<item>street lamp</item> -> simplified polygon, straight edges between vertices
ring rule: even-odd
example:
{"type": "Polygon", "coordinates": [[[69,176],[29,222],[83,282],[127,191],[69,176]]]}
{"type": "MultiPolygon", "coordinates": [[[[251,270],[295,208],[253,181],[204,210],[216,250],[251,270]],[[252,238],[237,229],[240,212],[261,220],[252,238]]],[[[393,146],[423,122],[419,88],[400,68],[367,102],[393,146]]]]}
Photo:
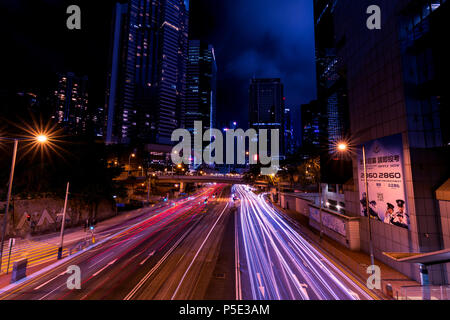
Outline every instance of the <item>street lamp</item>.
{"type": "MultiPolygon", "coordinates": [[[[30,139],[24,138],[12,138],[0,137],[0,140],[13,141],[14,143],[12,161],[9,180],[8,186],[7,199],[5,210],[5,213],[3,219],[2,234],[0,246],[0,266],[2,259],[4,242],[6,234],[7,220],[8,215],[9,211],[10,201],[12,190],[13,181],[16,162],[18,146],[19,141],[27,141],[30,139]]],[[[34,140],[40,144],[44,144],[48,141],[48,137],[44,134],[40,134],[36,136],[35,135],[34,140]]]]}
{"type": "Polygon", "coordinates": [[[130,153],[129,160],[129,172],[128,170],[129,174],[130,176],[131,170],[131,158],[135,158],[136,156],[133,152],[131,155],[130,153]]]}
{"type": "MultiPolygon", "coordinates": [[[[366,209],[368,220],[369,243],[369,248],[371,264],[373,267],[374,263],[373,242],[372,236],[371,225],[371,221],[369,209],[369,201],[368,184],[367,175],[366,156],[366,152],[365,147],[363,144],[362,146],[363,167],[364,173],[364,179],[366,198],[366,209]]],[[[348,151],[349,148],[347,143],[343,142],[337,145],[337,147],[340,152],[344,152],[348,151]]],[[[374,270],[371,271],[374,272],[374,270]]]]}
{"type": "MultiPolygon", "coordinates": [[[[322,193],[321,176],[321,171],[319,170],[318,180],[319,188],[319,200],[320,204],[319,208],[320,226],[320,232],[319,237],[320,241],[322,241],[323,235],[323,216],[322,211],[323,205],[323,201],[322,197],[323,197],[322,193]]],[[[308,174],[308,169],[307,172],[308,174]]]]}
{"type": "Polygon", "coordinates": [[[46,143],[48,141],[48,137],[45,135],[38,135],[36,138],[36,140],[40,143],[46,143]]]}

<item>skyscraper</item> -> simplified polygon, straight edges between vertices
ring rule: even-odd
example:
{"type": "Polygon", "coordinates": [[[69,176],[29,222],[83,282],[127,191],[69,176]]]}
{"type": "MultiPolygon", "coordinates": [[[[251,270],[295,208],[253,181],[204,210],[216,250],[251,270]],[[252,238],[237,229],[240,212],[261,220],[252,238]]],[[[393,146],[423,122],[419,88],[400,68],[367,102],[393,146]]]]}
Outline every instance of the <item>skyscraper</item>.
{"type": "Polygon", "coordinates": [[[184,114],[185,120],[185,127],[192,132],[194,128],[194,121],[202,121],[204,129],[216,128],[216,90],[217,68],[214,50],[213,46],[206,44],[199,40],[189,40],[189,51],[187,71],[186,109],[184,114]]]}
{"type": "Polygon", "coordinates": [[[293,112],[294,111],[289,108],[285,108],[284,113],[284,136],[285,150],[286,154],[293,154],[295,151],[295,138],[294,131],[293,116],[293,112]]]}
{"type": "Polygon", "coordinates": [[[323,115],[320,119],[320,145],[321,181],[326,184],[345,184],[351,177],[351,162],[349,158],[341,157],[337,157],[333,149],[335,144],[347,138],[349,133],[348,95],[347,88],[346,70],[340,62],[340,58],[337,53],[338,49],[343,45],[343,42],[337,43],[335,35],[334,17],[333,15],[337,2],[333,0],[314,0],[314,6],[315,28],[315,47],[317,83],[317,105],[318,111],[323,115]]]}
{"type": "Polygon", "coordinates": [[[181,0],[161,0],[157,1],[143,0],[130,0],[126,4],[116,4],[112,42],[110,83],[107,94],[107,126],[106,143],[128,143],[133,142],[167,144],[171,144],[171,135],[173,130],[182,125],[181,116],[185,104],[186,70],[188,42],[188,2],[181,0]]]}
{"type": "Polygon", "coordinates": [[[325,142],[331,142],[340,141],[348,135],[349,129],[348,107],[347,94],[346,71],[339,63],[339,58],[336,52],[337,48],[343,44],[335,42],[335,30],[333,20],[333,12],[337,2],[333,0],[314,0],[314,6],[315,28],[315,45],[318,104],[317,106],[326,117],[322,118],[323,123],[322,125],[325,130],[323,137],[325,142]]]}
{"type": "Polygon", "coordinates": [[[321,115],[317,100],[313,100],[308,104],[303,104],[301,107],[302,138],[302,146],[308,149],[316,149],[320,147],[320,127],[321,115]]]}
{"type": "Polygon", "coordinates": [[[58,74],[58,78],[57,87],[54,93],[55,109],[53,117],[57,123],[69,133],[73,135],[80,135],[86,133],[88,118],[88,76],[78,77],[73,73],[70,72],[65,74],[58,74]]]}
{"type": "Polygon", "coordinates": [[[280,79],[274,78],[272,79],[252,79],[250,84],[249,95],[249,119],[250,128],[258,129],[278,129],[280,133],[280,155],[285,155],[284,144],[284,87],[280,79]]]}
{"type": "MultiPolygon", "coordinates": [[[[445,189],[449,168],[448,148],[449,142],[448,112],[449,108],[447,82],[449,66],[442,30],[448,27],[450,2],[442,0],[429,1],[409,0],[379,0],[376,4],[382,8],[381,30],[372,30],[366,27],[367,15],[362,15],[373,2],[369,0],[335,2],[325,9],[331,15],[336,43],[337,70],[345,70],[353,152],[353,177],[345,191],[346,212],[351,215],[366,216],[368,211],[361,202],[367,195],[372,204],[370,208],[377,216],[371,224],[375,258],[417,280],[421,280],[419,266],[415,264],[398,263],[388,258],[383,252],[429,252],[448,248],[450,244],[450,233],[448,227],[448,212],[445,208],[450,202],[448,195],[435,191],[445,189]],[[368,150],[368,171],[374,178],[368,180],[368,194],[366,192],[362,172],[362,145],[368,150]],[[387,211],[390,207],[396,207],[394,217],[387,211]],[[396,178],[386,177],[390,171],[396,178]]],[[[442,285],[450,275],[450,266],[435,265],[429,268],[430,282],[442,285]]],[[[368,252],[370,243],[366,217],[361,217],[361,248],[368,252]]]]}

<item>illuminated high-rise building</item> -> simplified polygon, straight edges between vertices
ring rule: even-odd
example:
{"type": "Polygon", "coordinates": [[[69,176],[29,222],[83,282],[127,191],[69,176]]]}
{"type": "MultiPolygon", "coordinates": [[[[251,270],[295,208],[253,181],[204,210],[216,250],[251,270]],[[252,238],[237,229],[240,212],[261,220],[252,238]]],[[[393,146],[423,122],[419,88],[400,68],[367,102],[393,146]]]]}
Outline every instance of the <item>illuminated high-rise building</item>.
{"type": "Polygon", "coordinates": [[[188,40],[188,1],[180,0],[132,0],[125,3],[116,5],[111,56],[111,72],[109,76],[110,81],[107,96],[107,120],[106,143],[144,143],[171,144],[171,135],[174,130],[182,125],[181,115],[185,105],[186,71],[188,40]]]}
{"type": "Polygon", "coordinates": [[[284,114],[285,110],[284,105],[284,87],[279,78],[272,79],[252,79],[250,84],[249,93],[249,112],[250,128],[253,128],[258,131],[260,129],[278,129],[280,134],[280,154],[282,157],[285,153],[284,146],[284,114]]]}
{"type": "Polygon", "coordinates": [[[54,93],[55,109],[53,117],[57,123],[69,133],[73,135],[81,135],[86,133],[88,118],[88,79],[86,76],[82,77],[78,77],[73,73],[70,72],[62,74],[58,74],[58,80],[57,87],[54,93]]]}
{"type": "Polygon", "coordinates": [[[217,68],[215,55],[213,47],[199,40],[189,40],[189,52],[187,68],[186,108],[184,114],[185,128],[192,132],[194,128],[194,121],[202,121],[204,129],[216,128],[216,88],[217,68]]]}

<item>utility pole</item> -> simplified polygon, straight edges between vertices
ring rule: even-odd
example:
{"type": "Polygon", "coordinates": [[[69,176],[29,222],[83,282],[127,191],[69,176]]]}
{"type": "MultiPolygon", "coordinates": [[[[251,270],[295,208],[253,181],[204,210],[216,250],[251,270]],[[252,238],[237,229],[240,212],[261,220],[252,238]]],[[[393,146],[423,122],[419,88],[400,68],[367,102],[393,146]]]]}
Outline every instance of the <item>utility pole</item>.
{"type": "Polygon", "coordinates": [[[147,191],[147,205],[151,204],[150,203],[150,199],[151,187],[151,178],[149,174],[146,175],[148,175],[147,184],[148,182],[147,191]]]}
{"type": "Polygon", "coordinates": [[[319,237],[320,241],[322,241],[323,235],[323,216],[322,209],[323,205],[322,192],[322,188],[320,178],[319,179],[319,197],[320,207],[319,211],[320,219],[320,233],[319,237]]]}
{"type": "MultiPolygon", "coordinates": [[[[366,202],[366,209],[368,220],[369,243],[370,256],[371,264],[373,267],[374,263],[373,244],[371,228],[371,220],[369,206],[369,201],[368,184],[367,173],[366,156],[365,147],[363,144],[362,149],[363,156],[364,176],[365,182],[366,202]]],[[[373,274],[374,270],[372,270],[373,274]]]]}
{"type": "Polygon", "coordinates": [[[12,161],[10,175],[8,187],[7,200],[5,211],[5,213],[3,219],[2,237],[0,247],[0,266],[1,264],[3,255],[4,239],[5,241],[7,223],[7,219],[9,212],[10,199],[11,197],[13,181],[15,167],[17,154],[18,144],[18,139],[14,139],[14,145],[12,161]]]}
{"type": "Polygon", "coordinates": [[[67,204],[68,200],[69,190],[70,183],[68,181],[67,185],[63,213],[61,225],[60,241],[60,245],[58,251],[58,259],[59,261],[62,257],[63,246],[64,230],[66,214],[67,204]]]}

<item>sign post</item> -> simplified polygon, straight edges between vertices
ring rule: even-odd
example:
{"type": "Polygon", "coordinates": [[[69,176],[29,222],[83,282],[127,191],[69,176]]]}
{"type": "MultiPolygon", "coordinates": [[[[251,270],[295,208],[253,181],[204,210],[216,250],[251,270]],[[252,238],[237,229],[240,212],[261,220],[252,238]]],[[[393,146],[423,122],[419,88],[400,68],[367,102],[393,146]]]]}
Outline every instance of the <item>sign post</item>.
{"type": "Polygon", "coordinates": [[[12,248],[15,243],[15,238],[10,238],[9,241],[9,250],[8,261],[7,265],[6,274],[10,273],[9,272],[10,259],[11,257],[12,248]]]}
{"type": "Polygon", "coordinates": [[[62,219],[61,224],[60,241],[60,245],[58,251],[58,259],[59,261],[62,257],[63,245],[64,232],[64,228],[66,216],[66,212],[68,199],[69,191],[69,187],[70,185],[68,181],[67,186],[65,200],[64,206],[62,219]]]}

